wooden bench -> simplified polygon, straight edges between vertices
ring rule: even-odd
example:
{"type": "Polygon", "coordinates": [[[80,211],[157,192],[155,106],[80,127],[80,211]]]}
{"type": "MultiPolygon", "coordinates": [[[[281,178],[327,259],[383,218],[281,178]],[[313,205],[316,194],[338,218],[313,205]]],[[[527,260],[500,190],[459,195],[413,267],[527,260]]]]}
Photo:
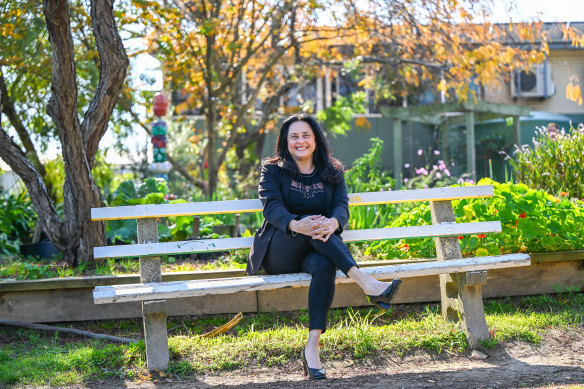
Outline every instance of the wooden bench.
{"type": "MultiPolygon", "coordinates": [[[[162,282],[159,256],[244,249],[251,248],[253,237],[213,239],[158,243],[157,218],[175,216],[262,212],[261,200],[233,200],[225,201],[153,205],[141,205],[92,209],[92,220],[97,221],[128,219],[137,219],[138,244],[94,248],[94,258],[115,258],[140,257],[140,284],[95,287],[93,295],[95,304],[100,304],[135,301],[141,301],[148,369],[166,370],[169,360],[166,321],[166,299],[303,286],[309,285],[311,276],[303,273],[268,276],[258,276],[186,281],[162,282]]],[[[490,269],[530,265],[530,256],[525,254],[514,254],[463,259],[458,236],[466,235],[502,232],[500,221],[468,223],[455,223],[452,200],[494,196],[493,186],[468,186],[413,190],[349,194],[350,206],[430,201],[433,225],[392,228],[378,228],[358,230],[345,230],[342,235],[345,242],[428,237],[434,237],[438,261],[388,266],[368,267],[361,270],[379,279],[403,278],[427,275],[440,275],[442,314],[445,319],[459,322],[466,333],[470,347],[475,348],[483,340],[490,339],[484,315],[482,295],[482,286],[486,284],[487,276],[486,271],[490,269]]],[[[352,282],[339,271],[337,277],[337,283],[352,282]]]]}

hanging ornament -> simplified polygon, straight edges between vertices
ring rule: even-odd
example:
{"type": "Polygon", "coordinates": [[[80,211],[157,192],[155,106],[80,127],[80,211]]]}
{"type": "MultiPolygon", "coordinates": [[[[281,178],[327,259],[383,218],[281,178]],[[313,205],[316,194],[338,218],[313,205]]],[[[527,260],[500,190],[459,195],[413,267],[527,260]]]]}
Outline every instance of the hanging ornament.
{"type": "Polygon", "coordinates": [[[167,131],[167,127],[165,122],[161,120],[159,120],[153,124],[152,133],[154,135],[166,135],[167,131]]]}
{"type": "Polygon", "coordinates": [[[154,96],[153,108],[155,116],[165,116],[168,105],[168,101],[166,97],[162,94],[158,94],[154,96]]]}
{"type": "Polygon", "coordinates": [[[168,161],[164,161],[166,162],[155,162],[149,165],[149,170],[154,173],[159,175],[162,174],[167,174],[171,170],[172,166],[170,162],[168,161]]]}
{"type": "MultiPolygon", "coordinates": [[[[159,120],[153,123],[151,142],[153,146],[153,155],[154,163],[150,164],[149,167],[150,171],[156,174],[156,177],[165,179],[167,182],[169,178],[168,174],[171,168],[171,164],[166,160],[167,130],[167,125],[163,120],[159,120]]],[[[153,105],[154,114],[159,117],[165,116],[168,105],[168,99],[162,94],[158,94],[154,96],[153,105]]]]}
{"type": "Polygon", "coordinates": [[[164,148],[154,148],[153,150],[154,158],[154,162],[165,162],[166,160],[166,149],[164,148]]]}
{"type": "Polygon", "coordinates": [[[166,135],[153,135],[151,139],[151,143],[152,143],[154,148],[166,148],[166,135]]]}

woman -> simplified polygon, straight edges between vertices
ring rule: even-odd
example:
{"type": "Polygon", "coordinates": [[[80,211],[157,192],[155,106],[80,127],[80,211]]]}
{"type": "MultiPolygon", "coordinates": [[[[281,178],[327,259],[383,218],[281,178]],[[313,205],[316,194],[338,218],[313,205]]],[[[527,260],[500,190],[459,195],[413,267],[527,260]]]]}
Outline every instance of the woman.
{"type": "Polygon", "coordinates": [[[312,117],[300,114],[289,117],[282,123],[276,146],[276,156],[263,162],[258,192],[263,205],[264,222],[255,235],[246,271],[250,275],[256,274],[261,267],[269,274],[279,274],[305,272],[312,275],[308,298],[309,324],[308,342],[302,352],[304,372],[311,379],[327,378],[319,357],[319,336],[326,331],[328,313],[333,300],[335,289],[335,275],[337,268],[359,285],[372,303],[388,310],[393,295],[402,281],[397,278],[390,283],[377,280],[360,271],[348,248],[339,236],[349,216],[347,191],[344,179],[344,168],[341,162],[331,157],[329,146],[320,127],[312,117]]]}

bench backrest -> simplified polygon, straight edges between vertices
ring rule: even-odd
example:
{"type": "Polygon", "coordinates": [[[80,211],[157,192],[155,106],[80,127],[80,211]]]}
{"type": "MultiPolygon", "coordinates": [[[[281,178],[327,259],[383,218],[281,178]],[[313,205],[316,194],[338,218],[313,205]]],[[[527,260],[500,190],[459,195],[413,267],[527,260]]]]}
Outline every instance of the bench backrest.
{"type": "MultiPolygon", "coordinates": [[[[443,237],[485,233],[496,233],[501,231],[500,222],[455,223],[450,200],[489,197],[494,195],[493,186],[479,186],[451,187],[426,189],[359,193],[349,194],[349,206],[385,204],[428,201],[432,204],[441,204],[449,214],[446,218],[447,222],[438,222],[432,225],[394,228],[378,228],[359,230],[345,230],[342,235],[345,242],[372,240],[429,237],[443,237]]],[[[156,204],[99,208],[92,209],[92,220],[97,221],[128,219],[138,219],[138,229],[155,228],[157,218],[164,217],[255,212],[261,212],[263,208],[259,199],[237,200],[171,204],[156,204]]],[[[94,258],[105,258],[142,257],[233,250],[250,248],[254,238],[250,237],[210,239],[158,243],[156,239],[141,241],[137,244],[102,247],[94,247],[94,258]]]]}
{"type": "MultiPolygon", "coordinates": [[[[181,216],[187,216],[255,212],[261,212],[263,208],[260,199],[246,199],[242,200],[212,201],[170,204],[151,204],[128,206],[96,208],[91,209],[91,216],[93,221],[98,221],[151,218],[181,216]]],[[[355,193],[349,195],[349,206],[353,206],[432,201],[443,201],[473,198],[490,197],[494,195],[494,188],[489,185],[479,186],[451,187],[410,190],[355,193]]]]}

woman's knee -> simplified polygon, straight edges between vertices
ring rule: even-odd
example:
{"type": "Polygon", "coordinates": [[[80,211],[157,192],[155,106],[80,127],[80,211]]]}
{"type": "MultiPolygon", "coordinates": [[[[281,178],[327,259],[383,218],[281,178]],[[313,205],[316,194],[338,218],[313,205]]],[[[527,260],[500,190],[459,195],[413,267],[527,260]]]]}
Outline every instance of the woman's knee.
{"type": "Polygon", "coordinates": [[[331,261],[321,254],[317,252],[311,252],[305,257],[302,265],[303,271],[304,271],[314,276],[317,275],[322,275],[330,277],[334,277],[336,270],[336,265],[331,262],[331,261]]]}

